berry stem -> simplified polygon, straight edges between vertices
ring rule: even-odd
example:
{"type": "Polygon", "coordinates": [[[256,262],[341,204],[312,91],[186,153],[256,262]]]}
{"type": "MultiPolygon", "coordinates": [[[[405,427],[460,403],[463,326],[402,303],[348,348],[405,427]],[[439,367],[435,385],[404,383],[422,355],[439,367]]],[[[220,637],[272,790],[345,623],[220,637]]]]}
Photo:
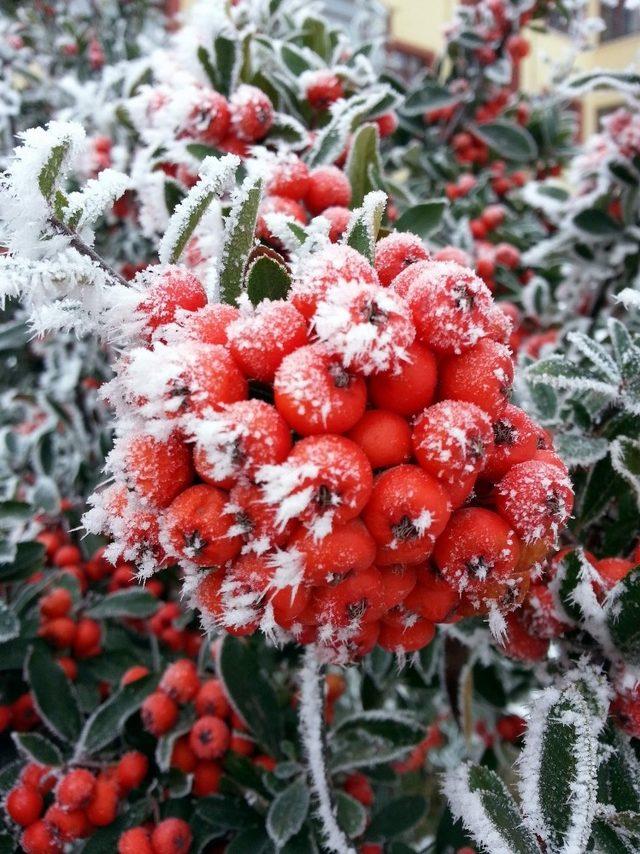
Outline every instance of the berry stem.
{"type": "Polygon", "coordinates": [[[300,690],[299,715],[299,728],[301,739],[307,759],[309,780],[317,801],[317,810],[327,849],[338,854],[355,854],[355,849],[349,842],[337,822],[337,810],[332,793],[330,780],[326,762],[326,733],[323,716],[324,702],[323,691],[324,687],[323,668],[318,659],[315,645],[310,645],[305,649],[303,663],[299,676],[300,690]]]}
{"type": "Polygon", "coordinates": [[[128,288],[129,284],[126,279],[115,270],[91,247],[73,230],[53,215],[49,217],[48,222],[55,232],[69,238],[70,245],[80,253],[88,257],[102,268],[107,274],[107,275],[118,283],[128,288]]]}

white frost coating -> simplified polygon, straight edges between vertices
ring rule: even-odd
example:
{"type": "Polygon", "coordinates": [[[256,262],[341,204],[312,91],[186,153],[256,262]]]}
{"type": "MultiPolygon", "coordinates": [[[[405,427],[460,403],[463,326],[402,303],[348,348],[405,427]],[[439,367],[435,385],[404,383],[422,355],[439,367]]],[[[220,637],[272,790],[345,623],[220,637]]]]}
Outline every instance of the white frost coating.
{"type": "Polygon", "coordinates": [[[159,258],[161,263],[169,263],[175,248],[189,226],[194,213],[203,205],[207,196],[217,196],[228,186],[240,162],[238,156],[229,154],[220,158],[206,157],[202,162],[200,173],[200,180],[189,192],[175,210],[159,246],[159,258]]]}
{"type": "Polygon", "coordinates": [[[462,820],[464,824],[485,849],[493,854],[515,854],[514,849],[509,846],[496,825],[492,822],[485,809],[479,793],[471,791],[469,783],[470,763],[466,763],[455,769],[449,771],[445,774],[442,788],[455,818],[462,820]]]}
{"type": "Polygon", "coordinates": [[[93,234],[82,234],[82,231],[92,224],[102,213],[130,188],[130,179],[122,173],[108,168],[101,171],[96,178],[88,179],[82,191],[70,193],[68,197],[69,204],[65,211],[65,218],[67,222],[76,222],[75,230],[85,239],[90,238],[93,243],[93,234]]]}
{"type": "Polygon", "coordinates": [[[640,291],[630,288],[625,288],[617,295],[616,299],[624,305],[628,309],[640,309],[640,291]]]}
{"type": "Polygon", "coordinates": [[[305,650],[303,663],[300,674],[299,728],[302,742],[306,754],[311,785],[317,801],[317,809],[326,847],[336,854],[355,854],[355,848],[351,845],[338,824],[336,816],[336,807],[333,803],[325,760],[323,737],[324,723],[323,719],[324,699],[321,692],[320,667],[315,645],[309,645],[305,650]]]}

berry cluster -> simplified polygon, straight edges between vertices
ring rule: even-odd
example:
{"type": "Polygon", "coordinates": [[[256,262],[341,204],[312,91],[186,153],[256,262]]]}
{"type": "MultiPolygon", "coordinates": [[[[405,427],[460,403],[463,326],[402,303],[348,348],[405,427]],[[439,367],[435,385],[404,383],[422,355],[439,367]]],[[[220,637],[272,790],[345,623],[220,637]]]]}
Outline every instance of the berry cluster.
{"type": "Polygon", "coordinates": [[[215,624],[241,636],[261,629],[270,635],[323,645],[328,656],[347,658],[367,653],[376,643],[394,652],[420,649],[433,638],[434,624],[472,613],[508,612],[521,602],[529,584],[529,567],[544,554],[571,512],[573,496],[567,474],[544,431],[508,401],[513,375],[508,319],[477,275],[453,262],[433,261],[417,237],[393,234],[377,244],[375,266],[347,245],[327,246],[296,264],[289,299],[236,307],[208,303],[204,290],[192,275],[173,267],[159,272],[139,305],[144,345],[126,352],[107,391],[119,417],[120,433],[109,461],[116,482],[98,497],[86,523],[112,534],[126,559],[137,560],[147,575],[168,559],[181,562],[187,586],[208,627],[215,624]]]}

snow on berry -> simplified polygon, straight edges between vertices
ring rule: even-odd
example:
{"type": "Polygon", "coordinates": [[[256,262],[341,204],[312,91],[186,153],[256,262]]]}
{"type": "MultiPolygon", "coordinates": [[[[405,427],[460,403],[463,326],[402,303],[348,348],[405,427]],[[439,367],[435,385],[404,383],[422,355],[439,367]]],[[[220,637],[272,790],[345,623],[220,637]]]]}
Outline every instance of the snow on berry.
{"type": "Polygon", "coordinates": [[[273,123],[273,106],[267,95],[255,86],[243,84],[233,93],[230,102],[232,128],[240,139],[253,142],[263,139],[269,131],[273,123]]]}
{"type": "Polygon", "coordinates": [[[497,485],[495,502],[499,511],[510,523],[516,532],[525,542],[530,543],[550,536],[554,539],[567,522],[573,508],[573,492],[569,478],[561,469],[551,464],[534,460],[530,460],[513,466],[497,485]]]}
{"type": "Polygon", "coordinates": [[[336,244],[302,258],[295,269],[291,292],[291,300],[296,307],[306,318],[310,318],[316,310],[317,302],[324,297],[329,289],[335,285],[351,283],[377,285],[378,279],[376,272],[362,255],[350,247],[336,244]]]}
{"type": "Polygon", "coordinates": [[[390,234],[379,241],[376,246],[374,265],[382,285],[387,286],[402,272],[415,263],[429,259],[430,254],[419,237],[410,233],[403,233],[399,232],[390,234]]]}

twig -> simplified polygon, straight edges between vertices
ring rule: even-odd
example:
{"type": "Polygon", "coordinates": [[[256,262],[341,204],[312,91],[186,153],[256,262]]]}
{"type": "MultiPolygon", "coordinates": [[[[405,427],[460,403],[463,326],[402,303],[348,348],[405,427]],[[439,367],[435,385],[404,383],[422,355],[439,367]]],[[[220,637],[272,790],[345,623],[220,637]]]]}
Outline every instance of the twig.
{"type": "Polygon", "coordinates": [[[101,256],[79,237],[79,235],[56,217],[51,215],[48,220],[52,228],[59,234],[69,238],[70,245],[80,253],[88,257],[102,268],[107,274],[111,278],[120,284],[127,287],[130,285],[125,278],[111,267],[101,256]]]}
{"type": "Polygon", "coordinates": [[[323,671],[318,659],[315,645],[309,645],[305,650],[303,663],[300,673],[299,729],[302,743],[306,754],[310,784],[317,801],[317,812],[327,849],[338,854],[356,854],[356,850],[350,843],[337,822],[337,810],[332,794],[330,781],[326,763],[326,743],[323,716],[323,671]]]}

